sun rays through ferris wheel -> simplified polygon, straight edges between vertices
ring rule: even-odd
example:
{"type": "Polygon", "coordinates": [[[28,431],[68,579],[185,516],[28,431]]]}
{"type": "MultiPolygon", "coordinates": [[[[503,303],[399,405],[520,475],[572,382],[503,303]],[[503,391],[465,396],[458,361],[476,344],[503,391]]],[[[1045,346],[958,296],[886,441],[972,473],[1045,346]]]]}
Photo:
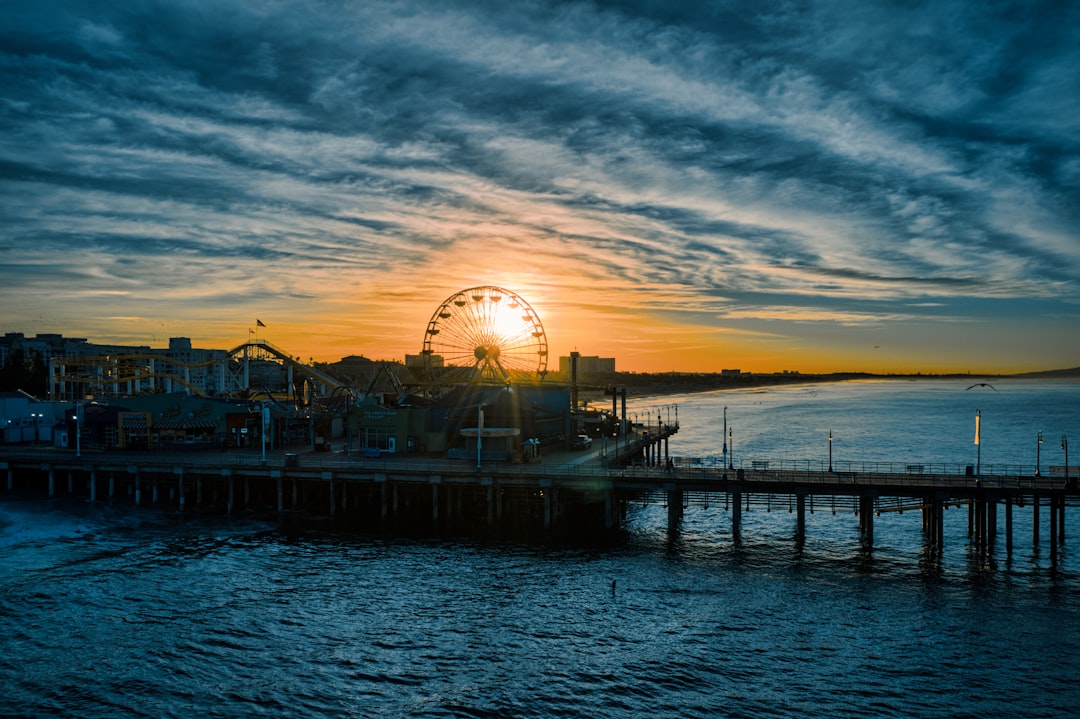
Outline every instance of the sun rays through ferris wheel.
{"type": "Polygon", "coordinates": [[[460,291],[446,299],[430,318],[425,334],[422,355],[429,377],[451,382],[479,382],[500,383],[542,380],[547,370],[547,340],[540,318],[529,304],[514,292],[496,286],[481,286],[460,291]]]}

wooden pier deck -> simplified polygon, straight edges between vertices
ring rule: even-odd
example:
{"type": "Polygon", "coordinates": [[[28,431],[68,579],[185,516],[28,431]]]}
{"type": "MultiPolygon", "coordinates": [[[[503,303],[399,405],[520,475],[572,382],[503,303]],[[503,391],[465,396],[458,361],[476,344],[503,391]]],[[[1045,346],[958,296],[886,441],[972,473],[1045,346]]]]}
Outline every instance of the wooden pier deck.
{"type": "Polygon", "coordinates": [[[660,451],[670,434],[634,438],[605,451],[551,453],[539,464],[484,463],[399,456],[375,459],[341,455],[276,453],[265,458],[255,453],[102,453],[77,455],[67,450],[0,448],[0,472],[8,492],[54,497],[80,496],[92,501],[128,502],[140,506],[158,506],[181,512],[233,512],[250,510],[304,514],[366,531],[394,529],[445,532],[529,531],[545,534],[603,533],[619,529],[629,503],[661,503],[667,507],[670,531],[676,532],[686,508],[721,504],[730,510],[732,539],[742,540],[742,512],[753,506],[793,510],[797,542],[805,536],[805,512],[817,507],[858,519],[858,534],[865,546],[873,545],[874,516],[893,511],[920,511],[926,542],[941,551],[943,534],[943,511],[966,506],[972,542],[990,552],[999,534],[999,509],[1004,509],[1005,550],[1013,549],[1013,508],[1032,507],[1034,544],[1040,542],[1042,516],[1047,519],[1051,557],[1065,540],[1065,507],[1080,505],[1080,490],[1063,476],[1001,475],[925,472],[923,466],[906,466],[903,471],[825,471],[811,468],[717,467],[694,461],[668,462],[660,451]],[[631,457],[646,459],[638,466],[619,466],[631,457]]]}

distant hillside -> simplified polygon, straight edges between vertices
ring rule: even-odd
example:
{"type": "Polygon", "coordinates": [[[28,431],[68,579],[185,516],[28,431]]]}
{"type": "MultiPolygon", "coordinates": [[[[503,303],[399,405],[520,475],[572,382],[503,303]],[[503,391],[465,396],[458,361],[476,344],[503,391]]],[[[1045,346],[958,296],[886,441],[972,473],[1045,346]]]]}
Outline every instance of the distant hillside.
{"type": "Polygon", "coordinates": [[[1076,378],[1080,377],[1080,367],[1074,367],[1076,368],[1043,371],[1018,374],[1012,376],[1019,377],[1044,378],[1076,378]]]}

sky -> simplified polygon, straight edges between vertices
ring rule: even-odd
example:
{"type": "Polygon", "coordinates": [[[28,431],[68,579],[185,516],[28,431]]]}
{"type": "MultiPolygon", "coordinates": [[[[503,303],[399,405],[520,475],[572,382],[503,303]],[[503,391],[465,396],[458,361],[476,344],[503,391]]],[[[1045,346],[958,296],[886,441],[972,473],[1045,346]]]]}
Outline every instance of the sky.
{"type": "Polygon", "coordinates": [[[618,371],[1015,372],[1080,366],[1080,6],[1075,2],[851,1],[616,2],[160,0],[6,3],[0,43],[0,332],[61,333],[94,341],[166,346],[170,337],[190,337],[196,347],[231,348],[258,334],[296,356],[331,362],[348,355],[400,360],[421,350],[430,319],[443,301],[466,288],[492,285],[524,297],[543,323],[552,364],[571,352],[615,358],[618,371]]]}

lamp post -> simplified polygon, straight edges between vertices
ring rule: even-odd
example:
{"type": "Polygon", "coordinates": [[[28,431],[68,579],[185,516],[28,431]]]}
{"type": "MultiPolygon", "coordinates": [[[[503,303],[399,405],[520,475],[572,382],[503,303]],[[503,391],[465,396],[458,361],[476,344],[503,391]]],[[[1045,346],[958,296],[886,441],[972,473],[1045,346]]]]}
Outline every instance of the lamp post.
{"type": "Polygon", "coordinates": [[[727,464],[728,446],[726,434],[728,433],[726,412],[728,411],[726,405],[723,409],[723,425],[722,440],[723,444],[722,453],[722,463],[726,468],[727,464]]]}
{"type": "Polygon", "coordinates": [[[729,427],[727,436],[728,438],[728,451],[729,469],[734,469],[733,462],[733,428],[729,427]]]}
{"type": "Polygon", "coordinates": [[[481,458],[482,438],[484,423],[484,416],[483,411],[486,404],[479,404],[477,408],[478,412],[477,448],[477,455],[476,470],[477,472],[481,471],[481,458]]]}
{"type": "Polygon", "coordinates": [[[265,466],[266,460],[266,455],[267,435],[270,424],[270,410],[269,405],[264,402],[262,405],[260,414],[262,427],[260,432],[261,438],[261,446],[262,452],[261,461],[265,466]]]}
{"type": "Polygon", "coordinates": [[[980,426],[981,412],[977,408],[975,416],[975,434],[974,443],[977,448],[977,454],[976,475],[981,477],[981,454],[980,431],[980,426]]]}
{"type": "Polygon", "coordinates": [[[833,440],[832,430],[830,428],[828,438],[829,460],[829,465],[828,470],[830,473],[833,472],[833,460],[832,456],[833,440]]]}
{"type": "Polygon", "coordinates": [[[1041,476],[1041,469],[1040,471],[1041,463],[1040,459],[1041,451],[1041,446],[1043,442],[1042,433],[1040,430],[1037,434],[1037,445],[1036,466],[1034,474],[1035,477],[1041,476]]]}
{"type": "Polygon", "coordinates": [[[76,436],[76,457],[81,459],[81,425],[82,405],[76,398],[75,405],[75,414],[76,436]]]}

